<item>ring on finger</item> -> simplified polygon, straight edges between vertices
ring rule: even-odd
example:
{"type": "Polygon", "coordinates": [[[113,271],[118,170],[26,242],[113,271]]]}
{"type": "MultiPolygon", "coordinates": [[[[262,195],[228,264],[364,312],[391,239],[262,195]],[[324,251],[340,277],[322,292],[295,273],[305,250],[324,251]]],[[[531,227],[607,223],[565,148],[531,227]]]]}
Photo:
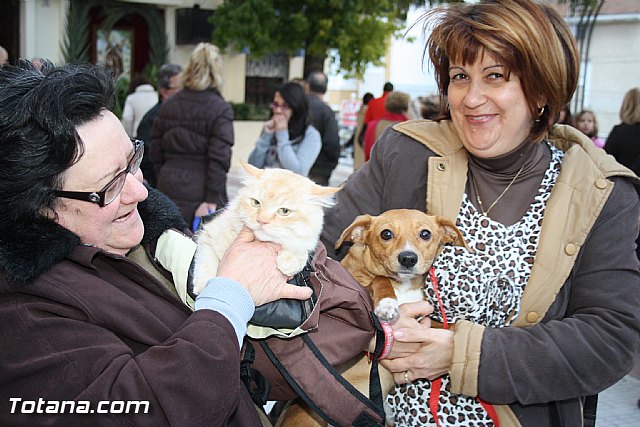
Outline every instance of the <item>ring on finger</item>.
{"type": "Polygon", "coordinates": [[[404,372],[404,378],[406,383],[410,383],[411,381],[409,379],[408,374],[408,370],[404,372]]]}

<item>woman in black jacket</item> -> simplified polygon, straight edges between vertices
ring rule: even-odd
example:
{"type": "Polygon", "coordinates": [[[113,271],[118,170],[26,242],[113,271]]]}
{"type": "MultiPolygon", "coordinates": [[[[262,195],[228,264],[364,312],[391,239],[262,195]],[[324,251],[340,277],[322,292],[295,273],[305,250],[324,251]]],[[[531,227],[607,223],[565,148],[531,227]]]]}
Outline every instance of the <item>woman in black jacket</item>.
{"type": "Polygon", "coordinates": [[[153,125],[150,154],[157,177],[157,188],[169,196],[179,207],[185,220],[190,225],[195,218],[206,215],[225,205],[227,201],[226,183],[234,141],[233,122],[233,110],[220,93],[222,64],[219,50],[216,46],[206,43],[200,43],[193,51],[189,62],[183,74],[183,89],[163,104],[153,125]]]}
{"type": "MultiPolygon", "coordinates": [[[[640,175],[640,88],[636,87],[631,89],[625,94],[620,110],[620,116],[622,123],[614,126],[608,137],[604,148],[606,152],[614,156],[618,162],[631,169],[636,175],[640,175]]],[[[637,247],[636,252],[640,260],[640,235],[636,240],[637,247]]],[[[636,190],[640,193],[640,189],[636,186],[636,190]]]]}
{"type": "Polygon", "coordinates": [[[620,110],[620,118],[623,123],[614,126],[608,137],[604,148],[607,152],[615,157],[617,161],[633,170],[638,175],[640,171],[640,88],[636,87],[631,89],[625,94],[620,110]]]}

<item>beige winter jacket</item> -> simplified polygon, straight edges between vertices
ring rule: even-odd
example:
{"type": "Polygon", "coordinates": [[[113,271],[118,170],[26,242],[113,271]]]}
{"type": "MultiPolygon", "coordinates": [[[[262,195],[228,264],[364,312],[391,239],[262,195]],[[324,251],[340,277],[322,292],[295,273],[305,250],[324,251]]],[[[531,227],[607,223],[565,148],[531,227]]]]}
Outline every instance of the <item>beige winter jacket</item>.
{"type": "MultiPolygon", "coordinates": [[[[523,295],[520,315],[513,321],[513,326],[527,326],[540,322],[570,273],[577,254],[612,190],[613,184],[607,177],[619,175],[638,179],[631,171],[618,163],[572,127],[556,126],[549,137],[550,141],[559,148],[566,151],[560,176],[548,201],[535,263],[523,295]],[[567,215],[567,212],[586,212],[590,215],[567,215]]],[[[421,120],[396,125],[394,128],[422,143],[442,157],[433,156],[429,158],[427,194],[427,205],[431,210],[430,214],[443,216],[455,222],[461,205],[467,177],[467,153],[452,126],[434,126],[427,128],[421,120]]],[[[463,320],[456,324],[455,342],[452,366],[450,372],[452,392],[472,396],[478,395],[477,383],[482,337],[485,327],[463,320]]],[[[502,426],[520,426],[507,405],[495,406],[499,414],[502,426]]]]}

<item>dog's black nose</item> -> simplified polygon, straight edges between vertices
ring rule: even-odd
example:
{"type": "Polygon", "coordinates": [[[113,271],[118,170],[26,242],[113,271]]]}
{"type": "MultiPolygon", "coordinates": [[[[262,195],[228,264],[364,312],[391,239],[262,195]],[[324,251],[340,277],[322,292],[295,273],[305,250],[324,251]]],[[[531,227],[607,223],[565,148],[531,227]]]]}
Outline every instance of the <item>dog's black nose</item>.
{"type": "Polygon", "coordinates": [[[403,267],[410,268],[416,265],[418,261],[418,257],[417,254],[411,251],[404,251],[398,254],[398,260],[399,262],[403,267]]]}

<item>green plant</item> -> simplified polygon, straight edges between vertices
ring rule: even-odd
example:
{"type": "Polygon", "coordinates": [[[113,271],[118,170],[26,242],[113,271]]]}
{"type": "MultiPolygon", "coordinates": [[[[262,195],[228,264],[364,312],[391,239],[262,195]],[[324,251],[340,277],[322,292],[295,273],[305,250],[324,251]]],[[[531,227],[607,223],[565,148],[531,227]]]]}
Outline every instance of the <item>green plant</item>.
{"type": "Polygon", "coordinates": [[[143,75],[149,79],[149,81],[152,85],[157,91],[157,72],[159,68],[159,67],[154,64],[149,63],[145,67],[142,72],[143,75]]]}
{"type": "Polygon", "coordinates": [[[232,47],[239,50],[245,47],[249,49],[252,56],[259,57],[275,52],[284,51],[290,54],[304,50],[305,63],[322,63],[332,47],[338,49],[340,56],[339,69],[354,75],[361,76],[369,63],[379,65],[386,50],[386,40],[403,26],[411,0],[354,0],[348,1],[326,0],[224,0],[210,20],[214,23],[213,42],[221,48],[232,47]]]}
{"type": "Polygon", "coordinates": [[[236,103],[230,102],[231,106],[233,110],[235,120],[248,120],[249,115],[249,111],[250,109],[248,104],[244,103],[236,103]]]}
{"type": "Polygon", "coordinates": [[[113,113],[120,119],[122,118],[122,114],[126,98],[129,93],[129,88],[130,80],[125,76],[121,76],[115,81],[116,103],[113,113]]]}
{"type": "Polygon", "coordinates": [[[245,103],[235,103],[231,102],[230,104],[233,110],[235,120],[244,120],[263,121],[269,119],[271,109],[267,106],[249,104],[245,103]]]}
{"type": "Polygon", "coordinates": [[[69,2],[69,7],[67,11],[67,16],[65,26],[65,32],[63,37],[62,48],[63,57],[67,63],[84,63],[89,62],[88,39],[89,30],[88,27],[89,22],[88,15],[91,4],[80,2],[69,2]]]}
{"type": "Polygon", "coordinates": [[[252,118],[251,120],[255,120],[262,121],[269,119],[271,114],[271,108],[266,105],[252,105],[250,114],[252,118]]]}

